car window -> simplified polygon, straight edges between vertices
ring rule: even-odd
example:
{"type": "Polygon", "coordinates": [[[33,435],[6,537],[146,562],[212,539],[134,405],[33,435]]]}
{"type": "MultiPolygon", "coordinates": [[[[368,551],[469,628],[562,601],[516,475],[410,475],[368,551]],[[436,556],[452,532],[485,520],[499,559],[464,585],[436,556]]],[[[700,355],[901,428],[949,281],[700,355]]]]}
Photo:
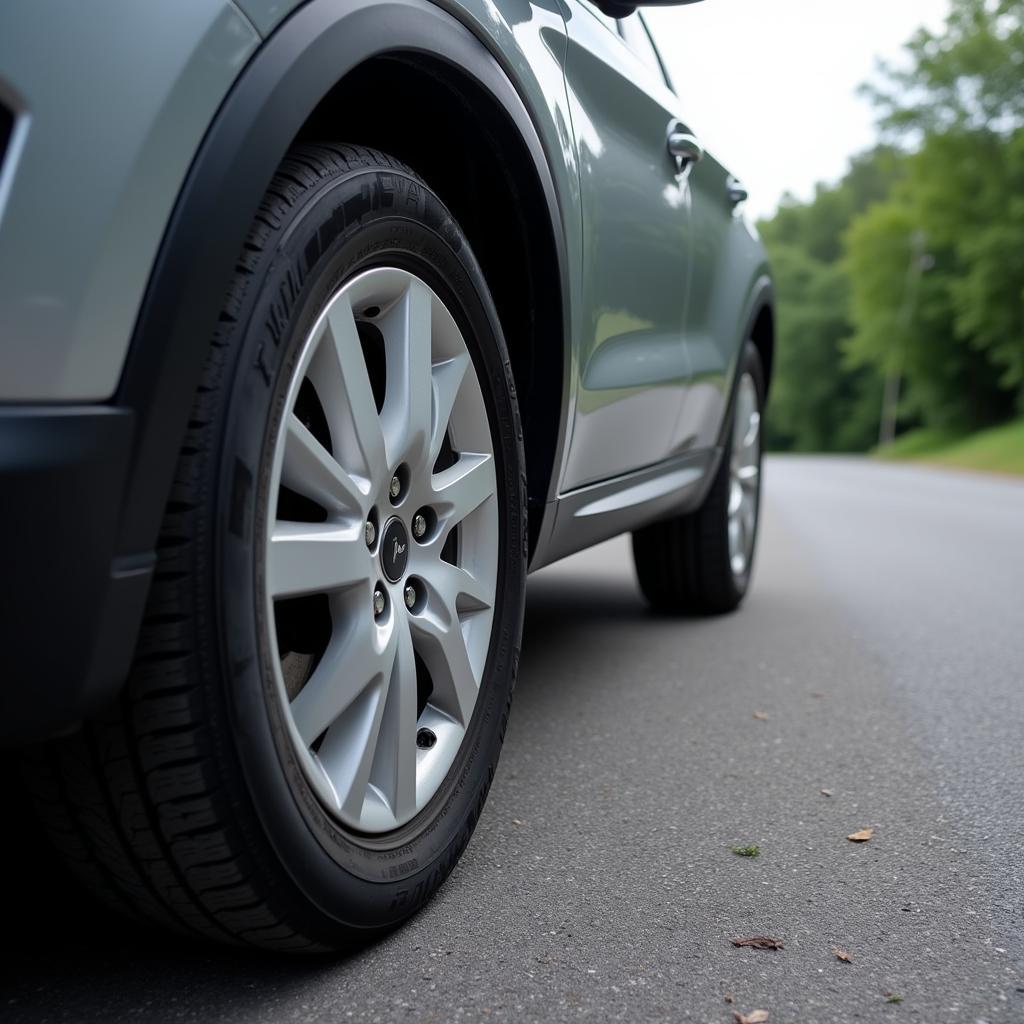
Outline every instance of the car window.
{"type": "Polygon", "coordinates": [[[619,32],[631,50],[671,89],[672,87],[659,55],[646,25],[638,12],[618,21],[619,32]]]}

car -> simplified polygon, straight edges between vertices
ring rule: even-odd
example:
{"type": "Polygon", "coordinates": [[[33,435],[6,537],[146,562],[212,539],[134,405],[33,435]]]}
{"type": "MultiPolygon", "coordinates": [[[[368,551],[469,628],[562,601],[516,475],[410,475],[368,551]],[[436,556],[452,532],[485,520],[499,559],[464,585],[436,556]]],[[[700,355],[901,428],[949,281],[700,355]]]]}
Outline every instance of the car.
{"type": "Polygon", "coordinates": [[[760,503],[761,422],[774,356],[774,292],[763,248],[744,211],[745,190],[692,133],[643,17],[631,3],[567,0],[197,0],[180,4],[7,0],[0,12],[0,545],[4,662],[0,733],[52,843],[96,896],[133,917],[225,943],[283,951],[350,950],[398,925],[429,901],[464,851],[484,806],[508,721],[520,652],[527,572],[630,531],[640,588],[660,613],[719,614],[736,608],[749,587],[760,503]]]}

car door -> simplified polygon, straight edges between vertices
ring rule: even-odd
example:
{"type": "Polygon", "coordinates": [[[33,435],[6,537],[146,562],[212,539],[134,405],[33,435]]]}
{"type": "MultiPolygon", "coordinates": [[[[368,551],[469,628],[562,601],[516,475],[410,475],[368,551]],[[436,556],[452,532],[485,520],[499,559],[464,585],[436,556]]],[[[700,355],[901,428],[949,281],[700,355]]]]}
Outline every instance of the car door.
{"type": "MultiPolygon", "coordinates": [[[[566,79],[579,165],[583,234],[583,261],[579,285],[581,297],[576,373],[577,397],[563,482],[563,491],[660,462],[673,453],[675,429],[690,372],[682,333],[691,262],[689,170],[668,152],[669,126],[678,127],[676,102],[648,37],[646,53],[639,36],[628,42],[618,24],[585,0],[567,0],[566,79]]],[[[632,27],[647,35],[643,23],[633,14],[632,27]]]]}

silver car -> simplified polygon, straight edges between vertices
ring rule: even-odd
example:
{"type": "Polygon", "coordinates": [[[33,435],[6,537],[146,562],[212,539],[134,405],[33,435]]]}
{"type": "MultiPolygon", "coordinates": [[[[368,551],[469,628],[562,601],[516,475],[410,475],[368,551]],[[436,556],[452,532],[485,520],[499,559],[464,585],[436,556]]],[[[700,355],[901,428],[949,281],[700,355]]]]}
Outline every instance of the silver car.
{"type": "Polygon", "coordinates": [[[0,741],[17,749],[38,814],[78,875],[112,907],[217,940],[281,950],[342,949],[401,923],[436,892],[470,839],[496,767],[517,674],[527,571],[631,530],[639,582],[652,607],[691,615],[730,612],[748,589],[760,498],[761,418],[774,355],[772,288],[762,248],[743,212],[744,189],[696,140],[645,24],[631,3],[545,0],[190,0],[158,5],[122,0],[5,0],[0,11],[0,614],[5,662],[0,697],[0,741]]]}

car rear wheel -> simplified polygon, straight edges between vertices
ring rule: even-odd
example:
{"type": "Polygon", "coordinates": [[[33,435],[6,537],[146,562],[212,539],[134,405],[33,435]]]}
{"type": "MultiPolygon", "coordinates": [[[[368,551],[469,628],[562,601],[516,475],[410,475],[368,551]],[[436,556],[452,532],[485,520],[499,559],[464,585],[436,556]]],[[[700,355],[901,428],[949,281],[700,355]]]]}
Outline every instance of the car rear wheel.
{"type": "Polygon", "coordinates": [[[521,635],[526,559],[525,490],[521,433],[508,356],[487,286],[460,229],[431,190],[408,167],[357,146],[296,147],[269,188],[241,256],[198,392],[159,543],[159,562],[134,667],[121,701],[78,734],[32,752],[28,776],[50,833],[82,877],[112,904],[138,916],[221,940],[290,951],[340,948],[394,926],[424,904],[450,872],[472,833],[492,778],[507,721],[521,635]]]}
{"type": "Polygon", "coordinates": [[[716,475],[700,509],[644,528],[633,533],[633,553],[639,584],[650,606],[666,612],[711,615],[736,610],[749,588],[757,537],[761,490],[762,425],[765,390],[763,370],[757,348],[749,341],[742,352],[724,451],[716,475]]]}

